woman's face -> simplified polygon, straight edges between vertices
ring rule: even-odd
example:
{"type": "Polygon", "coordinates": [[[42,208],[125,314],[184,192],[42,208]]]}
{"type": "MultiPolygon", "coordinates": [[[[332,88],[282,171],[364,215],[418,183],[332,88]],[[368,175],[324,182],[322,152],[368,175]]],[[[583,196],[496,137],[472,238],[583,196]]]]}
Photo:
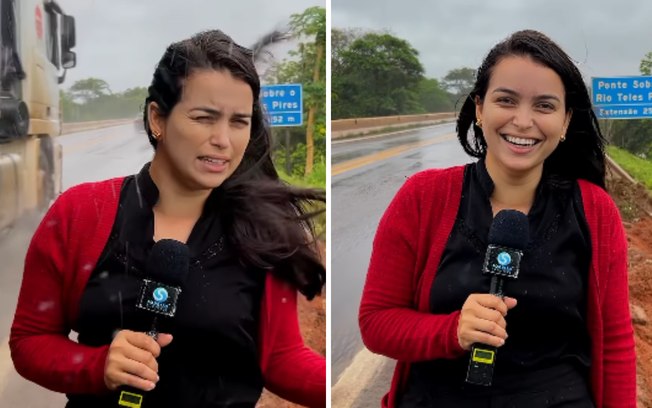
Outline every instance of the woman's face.
{"type": "Polygon", "coordinates": [[[160,133],[156,153],[171,171],[171,175],[184,187],[191,190],[213,189],[219,186],[232,175],[241,162],[250,139],[253,104],[253,94],[249,85],[226,70],[201,70],[192,73],[185,79],[181,98],[166,119],[157,114],[155,104],[150,104],[151,129],[155,133],[160,133]]]}
{"type": "Polygon", "coordinates": [[[565,90],[561,79],[555,71],[536,62],[529,57],[511,56],[503,59],[494,66],[484,99],[476,98],[476,117],[482,121],[482,129],[487,145],[487,166],[499,166],[509,173],[522,175],[541,170],[544,160],[553,152],[560,142],[561,135],[565,135],[571,115],[565,108],[565,90]]]}

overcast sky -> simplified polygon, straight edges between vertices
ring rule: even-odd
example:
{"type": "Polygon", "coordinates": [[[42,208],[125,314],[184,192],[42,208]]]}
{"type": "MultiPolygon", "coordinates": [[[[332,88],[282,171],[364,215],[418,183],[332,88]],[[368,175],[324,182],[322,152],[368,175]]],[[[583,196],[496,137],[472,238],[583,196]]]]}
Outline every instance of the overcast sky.
{"type": "MultiPolygon", "coordinates": [[[[186,38],[200,31],[208,29],[220,29],[233,38],[239,44],[249,47],[267,32],[287,25],[290,15],[303,12],[307,7],[318,6],[325,7],[325,0],[247,0],[233,1],[199,0],[58,0],[65,13],[75,17],[76,29],[76,39],[77,67],[68,71],[64,88],[68,89],[76,80],[91,77],[96,77],[107,81],[113,92],[120,92],[132,87],[149,85],[156,64],[169,44],[186,38]]],[[[274,56],[281,61],[291,46],[274,48],[274,56]]]]}
{"type": "Polygon", "coordinates": [[[391,31],[395,35],[409,41],[418,51],[427,76],[442,79],[450,69],[466,66],[476,69],[491,47],[514,31],[527,28],[542,31],[559,44],[576,61],[587,81],[593,76],[640,75],[639,64],[646,53],[652,51],[652,1],[648,0],[496,0],[492,1],[476,0],[438,0],[434,1],[404,0],[331,0],[333,28],[360,28],[391,31]]]}

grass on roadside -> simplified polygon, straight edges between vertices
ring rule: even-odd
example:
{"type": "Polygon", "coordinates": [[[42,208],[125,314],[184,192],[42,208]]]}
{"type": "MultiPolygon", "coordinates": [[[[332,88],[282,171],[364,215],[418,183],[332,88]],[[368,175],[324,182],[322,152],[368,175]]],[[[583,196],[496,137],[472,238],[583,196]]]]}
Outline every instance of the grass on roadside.
{"type": "Polygon", "coordinates": [[[622,149],[612,146],[607,146],[607,154],[636,180],[642,184],[645,185],[648,190],[652,190],[652,161],[638,157],[622,149]]]}
{"type": "MultiPolygon", "coordinates": [[[[313,169],[313,173],[307,177],[301,177],[294,175],[289,175],[283,171],[283,169],[277,168],[280,178],[284,181],[292,185],[305,188],[325,189],[326,177],[326,167],[324,162],[316,162],[313,169]]],[[[308,210],[312,210],[316,211],[323,210],[313,218],[315,233],[318,239],[325,240],[326,228],[326,214],[324,204],[320,203],[317,203],[308,210]]]]}

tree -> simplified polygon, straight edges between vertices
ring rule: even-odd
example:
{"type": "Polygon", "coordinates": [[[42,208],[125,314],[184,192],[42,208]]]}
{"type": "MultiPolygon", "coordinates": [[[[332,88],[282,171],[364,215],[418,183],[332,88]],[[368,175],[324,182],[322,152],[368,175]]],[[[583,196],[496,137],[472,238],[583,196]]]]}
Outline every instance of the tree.
{"type": "Polygon", "coordinates": [[[450,112],[454,108],[448,93],[443,89],[441,87],[439,83],[436,79],[428,79],[424,78],[419,84],[418,89],[418,97],[420,104],[426,113],[441,112],[450,112]]]}
{"type": "Polygon", "coordinates": [[[137,87],[133,88],[130,88],[122,92],[122,96],[129,99],[134,99],[141,100],[143,103],[148,94],[147,88],[143,87],[137,87]]]}
{"type": "Polygon", "coordinates": [[[652,75],[652,52],[648,52],[645,56],[641,62],[640,67],[640,72],[644,75],[648,75],[648,76],[652,75]]]}
{"type": "Polygon", "coordinates": [[[75,103],[71,94],[63,90],[60,90],[60,108],[62,116],[64,122],[70,122],[75,121],[75,119],[79,114],[79,105],[75,103]]]}
{"type": "Polygon", "coordinates": [[[331,71],[335,76],[339,71],[344,62],[342,55],[345,50],[349,48],[353,41],[363,36],[364,33],[359,29],[341,29],[333,28],[331,31],[331,71]]]}
{"type": "MultiPolygon", "coordinates": [[[[627,150],[632,153],[642,157],[648,158],[652,157],[652,119],[637,119],[635,120],[611,120],[606,127],[611,142],[616,145],[627,150]]],[[[648,52],[640,64],[640,70],[642,75],[652,75],[652,52],[648,52]]]]}
{"type": "MultiPolygon", "coordinates": [[[[325,119],[326,111],[325,91],[326,87],[325,72],[326,68],[325,57],[325,9],[313,7],[291,17],[292,35],[299,40],[297,47],[289,52],[290,58],[275,64],[265,72],[264,79],[267,83],[301,83],[303,87],[303,97],[304,111],[307,117],[302,127],[290,127],[282,128],[284,143],[279,142],[279,128],[273,128],[275,162],[280,168],[285,167],[287,173],[293,176],[304,177],[308,174],[319,177],[313,173],[315,166],[319,166],[318,173],[322,173],[321,163],[325,163],[326,137],[326,123],[325,119]],[[311,144],[312,158],[308,157],[308,144],[311,144]],[[312,131],[308,128],[312,121],[312,131]]],[[[322,177],[325,183],[325,170],[322,177]]]]}
{"type": "MultiPolygon", "coordinates": [[[[345,62],[342,57],[343,52],[350,47],[351,43],[362,36],[363,32],[359,29],[353,29],[349,28],[343,29],[331,28],[331,81],[335,82],[342,77],[342,68],[345,62]]],[[[331,103],[336,104],[338,100],[338,96],[336,91],[339,87],[331,85],[331,103]]]]}
{"type": "Polygon", "coordinates": [[[372,32],[355,39],[349,46],[338,52],[338,70],[332,81],[332,90],[336,98],[332,105],[333,119],[351,117],[378,116],[394,115],[419,112],[423,110],[419,104],[417,92],[418,85],[423,78],[424,69],[418,57],[418,52],[406,41],[387,33],[378,33],[372,32]]]}
{"type": "Polygon", "coordinates": [[[77,81],[71,86],[70,91],[74,100],[86,103],[92,100],[97,99],[105,95],[111,94],[111,91],[107,82],[101,79],[91,77],[77,81]]]}
{"type": "Polygon", "coordinates": [[[71,122],[128,118],[134,118],[135,115],[142,114],[142,109],[148,90],[144,87],[137,87],[128,89],[121,93],[111,93],[108,83],[102,79],[94,78],[88,78],[75,82],[68,91],[60,90],[61,108],[64,122],[71,122]]]}
{"type": "Polygon", "coordinates": [[[453,94],[458,97],[467,95],[473,88],[475,81],[476,70],[466,67],[450,70],[443,79],[443,84],[446,89],[453,94]]]}
{"type": "MultiPolygon", "coordinates": [[[[324,98],[325,93],[320,90],[325,88],[325,82],[319,79],[325,77],[325,61],[324,57],[326,41],[326,12],[325,8],[319,7],[312,7],[307,9],[302,14],[292,14],[290,24],[291,32],[298,37],[309,37],[313,39],[311,44],[314,54],[314,59],[312,65],[312,76],[310,86],[315,86],[306,96],[306,100],[308,104],[308,116],[306,130],[306,161],[304,173],[306,177],[312,173],[314,160],[314,145],[315,117],[318,107],[324,98]]],[[[300,49],[302,52],[308,45],[301,42],[300,49]]]]}

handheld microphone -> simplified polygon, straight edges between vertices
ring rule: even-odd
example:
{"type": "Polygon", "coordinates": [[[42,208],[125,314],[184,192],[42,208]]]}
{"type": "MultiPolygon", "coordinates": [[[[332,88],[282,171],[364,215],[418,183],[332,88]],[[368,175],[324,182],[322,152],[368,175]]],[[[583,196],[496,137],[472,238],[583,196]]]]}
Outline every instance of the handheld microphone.
{"type": "MultiPolygon", "coordinates": [[[[184,244],[178,241],[170,239],[164,239],[158,241],[153,245],[146,264],[146,274],[147,278],[142,281],[136,307],[147,312],[153,316],[152,328],[146,333],[156,340],[158,336],[158,317],[171,318],[175,315],[179,296],[182,290],[181,288],[188,274],[190,261],[189,248],[184,244]]],[[[124,386],[119,388],[118,407],[141,408],[147,392],[131,387],[124,386]]]]}
{"type": "MultiPolygon", "coordinates": [[[[483,267],[483,274],[491,276],[490,293],[500,297],[504,296],[503,287],[505,279],[510,279],[514,280],[518,278],[520,262],[525,248],[529,239],[529,225],[527,216],[521,212],[514,210],[502,210],[496,214],[490,228],[488,244],[483,267]]],[[[472,346],[467,374],[466,382],[479,385],[490,386],[492,382],[497,348],[492,346],[477,343],[472,346]]]]}

